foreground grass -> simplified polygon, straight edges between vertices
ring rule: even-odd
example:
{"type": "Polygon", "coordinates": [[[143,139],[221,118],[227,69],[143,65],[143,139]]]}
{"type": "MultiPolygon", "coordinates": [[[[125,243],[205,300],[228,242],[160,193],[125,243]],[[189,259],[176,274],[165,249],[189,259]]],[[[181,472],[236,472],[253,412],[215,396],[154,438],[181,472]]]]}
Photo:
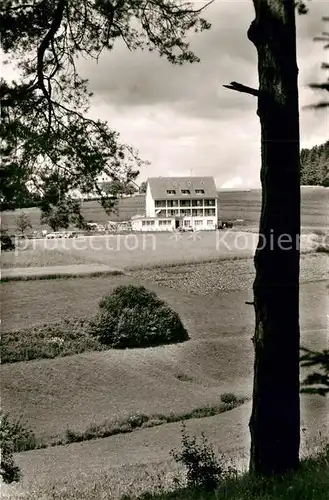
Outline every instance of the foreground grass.
{"type": "MultiPolygon", "coordinates": [[[[318,456],[302,461],[300,469],[296,474],[288,474],[279,477],[263,478],[257,478],[248,474],[240,475],[224,481],[215,493],[207,493],[193,490],[189,488],[180,489],[170,492],[162,492],[158,494],[154,494],[146,493],[139,497],[140,500],[252,500],[328,500],[329,496],[329,446],[318,456]]],[[[137,496],[129,496],[125,495],[121,500],[133,500],[137,496]]]]}
{"type": "Polygon", "coordinates": [[[274,479],[256,479],[246,474],[236,476],[223,482],[215,493],[207,493],[194,491],[185,487],[186,482],[185,471],[172,461],[161,463],[144,464],[119,467],[113,469],[109,468],[107,472],[95,471],[76,477],[59,481],[54,478],[39,487],[36,483],[20,490],[20,483],[2,492],[1,498],[8,500],[33,500],[37,498],[44,500],[149,500],[328,500],[329,482],[329,463],[328,450],[316,456],[302,460],[300,469],[296,474],[274,479]]]}

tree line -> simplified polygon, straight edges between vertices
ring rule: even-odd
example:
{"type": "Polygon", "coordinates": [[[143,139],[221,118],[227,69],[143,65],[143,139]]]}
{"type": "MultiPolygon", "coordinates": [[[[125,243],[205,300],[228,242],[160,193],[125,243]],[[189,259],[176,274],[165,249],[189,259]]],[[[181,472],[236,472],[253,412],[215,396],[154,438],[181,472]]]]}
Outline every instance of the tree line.
{"type": "Polygon", "coordinates": [[[329,141],[326,141],[324,144],[316,145],[309,149],[301,149],[301,185],[312,186],[320,186],[329,187],[329,141]]]}

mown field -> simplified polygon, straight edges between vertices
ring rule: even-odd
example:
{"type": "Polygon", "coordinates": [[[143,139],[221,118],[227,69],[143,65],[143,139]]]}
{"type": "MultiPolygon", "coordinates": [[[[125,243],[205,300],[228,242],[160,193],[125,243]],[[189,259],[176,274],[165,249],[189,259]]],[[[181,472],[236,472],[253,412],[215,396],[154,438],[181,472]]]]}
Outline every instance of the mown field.
{"type": "MultiPolygon", "coordinates": [[[[253,256],[258,240],[257,232],[229,231],[205,231],[197,233],[174,233],[113,235],[80,237],[76,239],[53,239],[25,240],[21,242],[15,251],[3,252],[0,261],[3,268],[41,267],[83,264],[102,264],[121,271],[181,264],[188,264],[249,258],[253,256]]],[[[328,246],[328,236],[313,233],[303,234],[301,240],[301,252],[314,252],[322,243],[328,246]]]]}
{"type": "Polygon", "coordinates": [[[196,262],[211,260],[222,258],[251,257],[257,242],[257,235],[252,233],[220,232],[211,231],[211,232],[184,234],[163,233],[159,234],[139,234],[83,237],[75,239],[40,240],[24,241],[16,251],[4,252],[1,259],[5,267],[17,267],[51,265],[61,265],[65,257],[68,263],[99,263],[120,269],[129,269],[177,263],[196,262]]]}
{"type": "MultiPolygon", "coordinates": [[[[220,217],[224,219],[242,219],[245,225],[250,225],[257,224],[259,219],[261,194],[260,190],[240,191],[224,191],[219,191],[220,217]]],[[[302,187],[302,225],[306,227],[317,227],[319,228],[328,227],[329,193],[329,189],[323,188],[316,188],[302,187]]],[[[131,198],[125,198],[119,201],[116,211],[108,215],[104,212],[99,204],[94,201],[88,201],[83,203],[82,211],[87,221],[103,223],[109,220],[128,220],[133,215],[138,214],[142,214],[145,209],[145,195],[138,195],[131,198]]],[[[15,212],[4,212],[2,215],[2,226],[8,229],[10,232],[15,231],[15,212]]],[[[40,229],[40,211],[33,208],[24,210],[31,219],[34,231],[40,229]]]]}
{"type": "MultiPolygon", "coordinates": [[[[183,344],[155,348],[118,351],[93,352],[50,360],[33,361],[1,366],[2,406],[14,416],[20,416],[34,431],[38,438],[48,441],[64,435],[68,429],[83,433],[91,424],[101,424],[143,413],[147,415],[191,412],[195,409],[219,404],[222,392],[233,392],[238,395],[250,396],[252,379],[253,349],[251,339],[253,333],[254,311],[244,302],[251,299],[251,291],[221,291],[206,295],[195,290],[193,294],[179,288],[180,274],[175,272],[176,285],[170,288],[157,286],[149,281],[144,282],[179,313],[190,334],[191,340],[183,344]]],[[[175,472],[175,467],[169,459],[170,449],[180,447],[180,423],[175,423],[82,443],[21,453],[15,457],[25,476],[19,486],[6,488],[12,498],[38,498],[53,499],[54,489],[58,499],[94,500],[106,494],[115,499],[128,492],[138,493],[154,487],[160,480],[168,485],[175,472]]],[[[143,282],[136,274],[131,276],[3,283],[1,287],[3,309],[2,329],[19,328],[58,320],[64,317],[89,316],[95,313],[99,299],[120,283],[143,282]]],[[[190,433],[199,435],[203,430],[218,450],[222,450],[245,463],[249,445],[247,423],[250,413],[250,406],[244,406],[218,416],[188,421],[187,426],[190,433]]],[[[327,282],[317,282],[301,285],[301,324],[303,346],[322,348],[327,345],[327,316],[328,305],[327,282]]],[[[324,435],[329,425],[325,399],[309,398],[304,403],[303,427],[309,430],[303,432],[304,449],[307,438],[316,439],[320,430],[324,435]]],[[[218,281],[223,280],[228,285],[227,276],[231,274],[217,271],[218,281]]]]}
{"type": "Polygon", "coordinates": [[[33,248],[35,249],[29,248],[24,250],[20,250],[8,252],[2,252],[0,259],[1,267],[2,269],[6,269],[16,267],[22,268],[31,267],[67,266],[81,264],[88,264],[93,262],[91,258],[87,259],[81,255],[59,249],[55,250],[39,247],[33,248]]]}
{"type": "MultiPolygon", "coordinates": [[[[88,277],[72,279],[62,279],[39,281],[16,281],[1,284],[2,312],[2,327],[4,331],[18,329],[57,321],[63,318],[71,318],[75,316],[87,316],[93,314],[101,297],[109,293],[119,284],[142,283],[160,293],[163,298],[173,304],[178,311],[184,313],[186,307],[189,314],[183,314],[188,318],[195,318],[195,329],[200,328],[201,323],[207,329],[212,322],[216,325],[218,317],[221,317],[221,324],[226,325],[227,314],[217,311],[216,301],[221,300],[220,306],[225,311],[228,306],[233,312],[235,305],[227,303],[228,294],[222,292],[235,292],[246,293],[252,299],[252,283],[255,273],[252,260],[242,259],[237,261],[223,260],[218,262],[202,263],[195,265],[182,265],[132,271],[126,276],[116,276],[88,277]],[[198,322],[199,312],[201,311],[203,323],[198,322]],[[210,314],[202,314],[203,310],[210,310],[210,314]]],[[[324,254],[307,254],[301,258],[301,279],[303,283],[328,279],[329,257],[324,254]]],[[[235,315],[233,315],[228,326],[234,328],[235,315]]],[[[236,297],[237,305],[243,300],[238,293],[236,297]]],[[[242,308],[243,314],[247,314],[250,308],[242,308]]],[[[322,290],[324,296],[328,295],[324,286],[322,290]]],[[[320,294],[318,301],[322,303],[323,298],[320,294]]],[[[303,302],[302,313],[307,304],[303,302]]],[[[233,300],[233,294],[229,300],[233,300]]]]}
{"type": "MultiPolygon", "coordinates": [[[[17,487],[4,488],[2,498],[18,499],[73,500],[119,499],[125,494],[137,495],[147,491],[155,491],[162,486],[168,488],[173,486],[175,477],[183,478],[181,471],[170,458],[170,451],[180,449],[181,437],[181,424],[173,423],[128,434],[62,447],[58,447],[21,453],[15,458],[26,475],[17,487]],[[18,496],[24,490],[30,492],[25,496],[18,496]],[[12,496],[5,496],[6,491],[12,496]]],[[[205,433],[217,453],[224,453],[227,460],[243,470],[247,469],[250,441],[248,427],[248,421],[251,409],[249,403],[217,416],[187,421],[187,434],[200,436],[201,432],[205,433]]],[[[326,406],[324,398],[309,397],[302,397],[302,423],[304,430],[302,434],[302,456],[306,456],[323,442],[326,430],[326,406]],[[315,427],[315,416],[322,417],[315,427]],[[321,429],[324,434],[322,440],[317,433],[321,429]]],[[[299,496],[291,498],[300,500],[299,496]]]]}
{"type": "MultiPolygon", "coordinates": [[[[160,413],[175,411],[183,412],[209,404],[216,404],[221,393],[229,391],[246,395],[250,392],[251,383],[253,348],[250,340],[253,332],[254,313],[251,307],[244,302],[250,298],[250,292],[229,292],[207,296],[193,295],[180,291],[148,284],[154,290],[179,313],[192,339],[184,344],[137,350],[95,352],[55,359],[17,363],[1,366],[3,406],[15,414],[24,416],[38,435],[50,437],[65,432],[67,427],[80,430],[93,423],[99,423],[110,418],[125,417],[133,412],[160,413]],[[56,418],[54,418],[54,404],[56,408],[56,418]]],[[[109,277],[66,280],[2,283],[3,305],[3,329],[23,327],[48,321],[56,321],[65,315],[69,317],[90,315],[95,312],[99,299],[119,283],[135,281],[128,277],[109,277]]],[[[301,295],[301,321],[304,343],[319,347],[327,344],[327,312],[326,282],[303,284],[301,295]]]]}

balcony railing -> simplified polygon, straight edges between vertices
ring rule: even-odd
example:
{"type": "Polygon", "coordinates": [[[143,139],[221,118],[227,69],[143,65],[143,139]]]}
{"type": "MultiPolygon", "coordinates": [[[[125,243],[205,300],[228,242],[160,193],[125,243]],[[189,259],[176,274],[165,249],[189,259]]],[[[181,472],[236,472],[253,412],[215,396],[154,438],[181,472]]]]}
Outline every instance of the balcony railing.
{"type": "Polygon", "coordinates": [[[192,216],[195,217],[202,217],[204,216],[204,212],[203,209],[192,209],[192,216]]]}
{"type": "Polygon", "coordinates": [[[183,216],[191,216],[191,209],[181,209],[180,211],[180,215],[183,216]]]}
{"type": "Polygon", "coordinates": [[[216,206],[216,199],[204,199],[200,200],[194,199],[190,199],[188,200],[155,200],[155,208],[160,209],[184,209],[186,208],[211,209],[215,210],[216,206]]]}

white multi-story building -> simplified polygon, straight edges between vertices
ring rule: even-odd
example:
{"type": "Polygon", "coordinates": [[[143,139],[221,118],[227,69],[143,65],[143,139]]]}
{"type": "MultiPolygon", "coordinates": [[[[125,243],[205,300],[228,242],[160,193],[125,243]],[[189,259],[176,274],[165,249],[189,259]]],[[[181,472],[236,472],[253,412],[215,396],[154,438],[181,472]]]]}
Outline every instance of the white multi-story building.
{"type": "Polygon", "coordinates": [[[146,217],[135,218],[133,222],[133,229],[149,231],[156,230],[160,231],[177,229],[181,227],[186,230],[191,229],[198,231],[203,230],[212,230],[216,229],[218,221],[218,195],[214,179],[211,177],[157,177],[147,179],[146,204],[146,217]]]}

